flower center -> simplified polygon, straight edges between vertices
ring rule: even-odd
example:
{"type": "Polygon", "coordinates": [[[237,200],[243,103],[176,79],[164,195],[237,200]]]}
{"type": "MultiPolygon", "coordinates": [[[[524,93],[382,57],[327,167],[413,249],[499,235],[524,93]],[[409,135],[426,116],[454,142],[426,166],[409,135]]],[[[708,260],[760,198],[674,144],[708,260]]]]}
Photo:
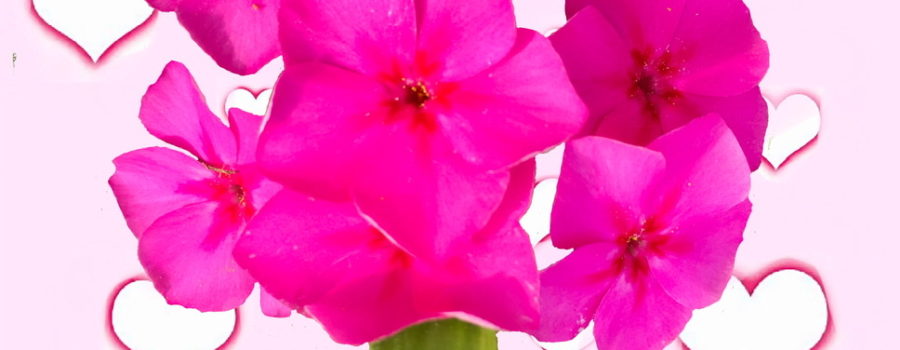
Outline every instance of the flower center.
{"type": "Polygon", "coordinates": [[[414,82],[408,81],[404,84],[403,88],[405,96],[405,102],[419,108],[423,108],[428,101],[432,99],[432,95],[428,88],[423,82],[417,81],[414,82]]]}
{"type": "Polygon", "coordinates": [[[246,194],[243,186],[236,184],[230,184],[229,191],[231,192],[239,206],[246,206],[246,194]]]}
{"type": "Polygon", "coordinates": [[[654,117],[659,118],[661,107],[665,105],[674,105],[680,100],[681,94],[669,81],[681,70],[674,65],[673,53],[667,51],[660,53],[636,50],[632,52],[635,69],[632,75],[633,81],[629,91],[629,97],[642,100],[645,111],[654,117]]]}
{"type": "Polygon", "coordinates": [[[646,98],[650,98],[656,94],[656,82],[654,78],[650,75],[646,74],[642,74],[635,80],[634,85],[634,89],[640,90],[646,98]]]}
{"type": "Polygon", "coordinates": [[[244,179],[238,171],[214,166],[204,163],[206,167],[216,173],[217,178],[212,184],[214,193],[213,197],[226,204],[229,212],[236,218],[242,217],[249,218],[255,211],[249,200],[247,191],[244,185],[244,179]]]}
{"type": "Polygon", "coordinates": [[[633,257],[637,257],[641,249],[646,243],[642,237],[640,233],[636,233],[627,237],[625,243],[625,251],[633,257]]]}

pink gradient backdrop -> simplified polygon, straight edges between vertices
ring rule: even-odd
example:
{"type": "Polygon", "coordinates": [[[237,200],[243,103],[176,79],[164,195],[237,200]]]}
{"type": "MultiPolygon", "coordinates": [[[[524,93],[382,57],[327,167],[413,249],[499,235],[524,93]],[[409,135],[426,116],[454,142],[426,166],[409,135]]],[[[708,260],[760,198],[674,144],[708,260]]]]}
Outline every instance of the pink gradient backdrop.
{"type": "MultiPolygon", "coordinates": [[[[104,349],[117,347],[107,332],[107,303],[111,292],[123,281],[142,273],[136,255],[136,241],[127,229],[106,181],[113,170],[111,159],[126,151],[162,143],[147,134],[137,119],[140,97],[170,59],[182,61],[190,68],[215,111],[222,113],[225,96],[241,85],[256,90],[271,87],[280,70],[280,62],[272,63],[255,76],[239,77],[220,69],[193,43],[171,14],[159,14],[95,66],[33,16],[29,0],[4,0],[0,16],[0,273],[0,349],[104,349]],[[13,69],[11,56],[14,51],[19,56],[13,69]]],[[[801,90],[818,98],[822,112],[822,128],[817,141],[776,172],[764,167],[753,176],[754,212],[738,257],[737,276],[752,276],[783,259],[796,259],[816,269],[828,296],[833,329],[822,349],[885,349],[896,343],[898,322],[892,318],[900,312],[900,282],[893,280],[900,261],[900,229],[894,226],[899,210],[900,115],[897,111],[900,75],[899,4],[881,0],[748,0],[758,27],[771,46],[772,67],[762,86],[766,95],[777,100],[789,93],[801,90]]],[[[259,314],[255,299],[242,309],[240,332],[231,344],[238,349],[347,349],[331,343],[326,334],[313,323],[299,317],[286,320],[266,319],[259,314]]],[[[561,16],[556,1],[522,0],[522,21],[561,16]]]]}

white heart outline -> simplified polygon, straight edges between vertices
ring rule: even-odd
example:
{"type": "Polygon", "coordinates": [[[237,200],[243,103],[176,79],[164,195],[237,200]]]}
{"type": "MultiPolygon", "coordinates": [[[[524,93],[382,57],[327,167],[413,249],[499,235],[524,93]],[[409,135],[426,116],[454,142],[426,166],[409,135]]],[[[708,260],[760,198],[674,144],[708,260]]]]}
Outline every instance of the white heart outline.
{"type": "Polygon", "coordinates": [[[255,92],[251,89],[244,87],[238,87],[227,94],[224,104],[224,110],[226,117],[229,110],[233,108],[237,108],[249,113],[261,116],[265,116],[268,114],[272,99],[273,89],[269,88],[262,89],[255,92]]]}
{"type": "Polygon", "coordinates": [[[138,34],[152,22],[158,13],[143,0],[83,0],[79,2],[68,0],[32,0],[30,4],[32,13],[38,21],[62,41],[70,45],[88,61],[94,64],[99,63],[129,38],[138,34]],[[116,10],[126,13],[109,14],[116,10]],[[73,10],[86,12],[71,14],[73,10]],[[92,18],[85,19],[80,16],[92,18]]]}
{"type": "MultiPolygon", "coordinates": [[[[188,346],[183,343],[176,345],[171,344],[161,347],[151,344],[144,343],[141,337],[146,338],[147,327],[142,327],[141,332],[117,331],[117,319],[121,316],[116,307],[122,296],[124,305],[151,308],[160,307],[164,309],[152,311],[186,316],[197,321],[198,317],[204,317],[209,321],[217,321],[223,326],[211,331],[219,333],[218,337],[222,341],[206,339],[210,341],[209,350],[225,348],[235,341],[240,331],[241,319],[239,308],[222,312],[202,312],[176,305],[169,304],[156,290],[151,281],[144,276],[139,276],[122,281],[113,291],[108,298],[107,322],[107,330],[109,335],[115,343],[125,349],[138,350],[151,350],[164,349],[169,350],[182,349],[178,346],[188,346]],[[228,327],[229,315],[232,323],[228,327]],[[143,301],[141,297],[151,297],[143,301]],[[220,320],[211,320],[216,317],[220,320]],[[227,336],[223,336],[227,332],[227,336]]],[[[182,341],[189,340],[196,342],[197,338],[192,334],[188,336],[182,336],[175,339],[168,337],[157,337],[153,339],[182,341]]],[[[196,349],[198,348],[189,346],[185,349],[196,349]]],[[[214,337],[218,334],[205,334],[214,337]]],[[[133,310],[125,314],[134,314],[133,310]]],[[[133,316],[128,319],[133,320],[133,316]]]]}
{"type": "Polygon", "coordinates": [[[786,265],[779,265],[751,278],[732,277],[720,300],[704,309],[696,310],[679,337],[685,348],[693,350],[717,350],[725,348],[732,350],[756,350],[760,349],[791,350],[802,350],[817,349],[825,344],[830,335],[833,322],[826,290],[818,274],[813,270],[790,262],[786,265]],[[805,318],[806,324],[791,323],[787,325],[782,323],[798,320],[798,311],[805,318]],[[772,312],[783,312],[779,317],[773,317],[772,312]],[[783,302],[780,308],[771,308],[779,302],[783,302]]]}
{"type": "Polygon", "coordinates": [[[762,157],[771,165],[772,169],[777,170],[788,163],[817,140],[821,132],[822,120],[822,112],[820,103],[816,97],[810,93],[798,91],[785,94],[779,99],[764,97],[768,110],[768,125],[764,139],[762,157]],[[790,112],[805,114],[805,118],[801,119],[794,124],[784,128],[774,129],[772,123],[782,123],[802,117],[798,115],[783,115],[790,112]]]}

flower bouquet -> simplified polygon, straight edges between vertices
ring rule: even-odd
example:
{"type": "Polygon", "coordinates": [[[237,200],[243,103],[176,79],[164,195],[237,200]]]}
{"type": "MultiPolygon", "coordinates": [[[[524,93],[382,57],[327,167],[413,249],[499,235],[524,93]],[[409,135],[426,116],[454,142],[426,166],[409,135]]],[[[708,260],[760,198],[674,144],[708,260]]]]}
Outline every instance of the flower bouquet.
{"type": "Polygon", "coordinates": [[[262,313],[285,318],[295,312],[319,322],[336,343],[369,344],[371,349],[497,349],[496,330],[525,332],[546,343],[570,340],[592,322],[598,350],[660,350],[676,338],[694,311],[718,301],[728,281],[751,208],[748,198],[751,171],[758,168],[768,113],[758,85],[768,67],[768,51],[741,0],[567,0],[568,24],[548,36],[517,26],[511,0],[148,0],[156,9],[175,12],[192,37],[220,66],[238,74],[251,74],[281,55],[285,68],[276,84],[268,117],[231,108],[226,124],[209,110],[187,67],[171,61],[142,99],[139,117],[149,133],[181,150],[156,147],[127,152],[114,160],[116,171],[109,181],[129,228],[139,240],[138,257],[156,288],[170,303],[205,311],[231,310],[243,304],[256,284],[260,285],[262,313]],[[535,182],[535,156],[566,144],[549,233],[554,246],[572,251],[558,262],[538,272],[534,249],[518,221],[529,207],[535,182]]]}

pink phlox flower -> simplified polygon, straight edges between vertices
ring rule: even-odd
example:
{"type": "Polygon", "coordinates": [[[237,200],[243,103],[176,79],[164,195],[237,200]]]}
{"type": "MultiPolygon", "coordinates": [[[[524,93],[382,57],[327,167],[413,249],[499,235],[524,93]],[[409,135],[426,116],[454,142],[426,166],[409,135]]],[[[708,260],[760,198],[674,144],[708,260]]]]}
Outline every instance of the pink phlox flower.
{"type": "Polygon", "coordinates": [[[750,171],[737,141],[720,117],[709,115],[695,120],[662,136],[645,148],[591,135],[571,142],[567,146],[552,213],[551,236],[554,246],[574,251],[541,273],[541,327],[533,333],[542,341],[561,341],[571,339],[593,319],[595,337],[600,350],[658,350],[670,343],[682,330],[693,310],[710,305],[720,297],[731,274],[735,257],[751,208],[748,198],[750,171]]]}
{"type": "Polygon", "coordinates": [[[759,167],[768,117],[767,107],[758,86],[769,66],[768,46],[754,26],[748,9],[741,0],[570,0],[565,4],[570,21],[550,38],[562,58],[574,85],[590,109],[590,119],[584,132],[640,145],[649,144],[657,137],[698,117],[710,113],[719,114],[734,133],[741,145],[751,169],[759,167]]]}
{"type": "Polygon", "coordinates": [[[439,257],[456,241],[481,230],[497,208],[509,182],[509,168],[568,139],[581,128],[587,112],[567,78],[561,61],[546,38],[532,31],[516,28],[510,0],[449,1],[445,0],[378,0],[361,2],[349,0],[287,0],[281,11],[281,38],[287,67],[276,86],[271,119],[261,135],[259,161],[270,177],[297,191],[330,200],[351,200],[367,220],[387,233],[392,241],[416,257],[439,257]]]}
{"type": "MultiPolygon", "coordinates": [[[[151,134],[190,153],[195,158],[168,148],[150,147],[123,154],[114,160],[116,171],[109,181],[129,228],[139,240],[139,258],[149,277],[168,302],[205,311],[219,311],[232,309],[240,305],[252,290],[255,280],[233,260],[232,250],[249,220],[282,187],[263,176],[256,166],[255,153],[262,117],[233,108],[228,113],[230,129],[211,112],[187,69],[181,63],[171,62],[166,67],[158,81],[149,88],[142,101],[140,119],[151,134]]],[[[264,305],[278,305],[274,302],[264,300],[264,305]]]]}

